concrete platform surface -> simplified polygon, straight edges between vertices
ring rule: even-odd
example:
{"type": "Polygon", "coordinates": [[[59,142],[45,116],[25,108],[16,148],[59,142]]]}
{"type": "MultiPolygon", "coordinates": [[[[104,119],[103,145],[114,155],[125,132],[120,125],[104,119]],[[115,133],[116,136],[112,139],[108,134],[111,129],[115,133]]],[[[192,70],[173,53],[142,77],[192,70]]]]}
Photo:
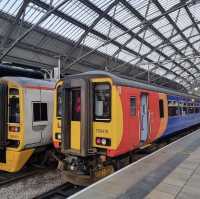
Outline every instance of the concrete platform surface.
{"type": "Polygon", "coordinates": [[[103,179],[70,197],[70,199],[112,199],[116,198],[123,199],[139,199],[143,198],[150,199],[200,199],[200,129],[184,137],[151,154],[135,162],[115,173],[103,179]]]}

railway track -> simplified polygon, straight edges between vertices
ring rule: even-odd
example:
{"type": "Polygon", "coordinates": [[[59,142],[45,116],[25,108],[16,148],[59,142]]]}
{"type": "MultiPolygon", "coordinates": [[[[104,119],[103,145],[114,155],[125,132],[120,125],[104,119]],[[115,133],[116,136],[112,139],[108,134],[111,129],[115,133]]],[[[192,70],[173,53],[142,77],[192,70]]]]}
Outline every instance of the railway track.
{"type": "Polygon", "coordinates": [[[36,197],[33,199],[54,199],[59,198],[57,199],[62,199],[66,198],[83,189],[85,187],[81,186],[77,186],[67,182],[68,183],[66,183],[51,190],[36,197]]]}
{"type": "MultiPolygon", "coordinates": [[[[135,162],[140,159],[154,152],[171,143],[191,133],[200,128],[200,125],[196,125],[191,128],[185,129],[183,133],[183,131],[180,131],[181,133],[174,135],[171,136],[164,139],[161,139],[150,145],[142,149],[137,150],[133,155],[133,157],[131,161],[131,163],[135,162]]],[[[34,198],[35,199],[63,199],[68,197],[85,188],[86,187],[74,185],[68,182],[66,182],[66,183],[53,189],[34,198]]],[[[127,162],[126,161],[124,165],[122,160],[122,164],[120,165],[120,169],[128,165],[126,164],[127,162]]]]}
{"type": "Polygon", "coordinates": [[[35,166],[31,166],[29,167],[28,167],[19,172],[15,173],[11,173],[0,171],[0,187],[4,186],[5,185],[11,184],[21,180],[22,179],[30,177],[36,175],[44,173],[49,171],[53,169],[55,169],[55,167],[41,167],[35,166]]]}

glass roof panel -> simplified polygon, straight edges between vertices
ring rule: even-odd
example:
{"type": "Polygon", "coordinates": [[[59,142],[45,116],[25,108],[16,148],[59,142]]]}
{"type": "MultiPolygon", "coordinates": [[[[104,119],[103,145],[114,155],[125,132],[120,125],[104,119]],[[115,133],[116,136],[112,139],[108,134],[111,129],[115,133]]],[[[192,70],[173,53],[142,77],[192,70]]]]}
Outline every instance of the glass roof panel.
{"type": "Polygon", "coordinates": [[[186,9],[181,9],[178,19],[176,22],[176,24],[180,29],[181,30],[182,30],[187,27],[192,25],[191,19],[189,17],[185,10],[186,9]]]}
{"type": "Polygon", "coordinates": [[[0,10],[11,15],[16,16],[16,15],[23,3],[23,0],[16,0],[18,1],[12,0],[0,0],[0,10]]]}
{"type": "Polygon", "coordinates": [[[105,54],[112,56],[117,49],[118,49],[117,46],[116,46],[112,44],[108,44],[108,45],[102,47],[97,50],[105,54]]]}
{"type": "Polygon", "coordinates": [[[25,12],[24,20],[32,24],[33,24],[37,23],[42,16],[46,13],[46,10],[45,10],[40,7],[35,5],[36,4],[30,3],[28,7],[25,12]]]}
{"type": "Polygon", "coordinates": [[[148,3],[148,1],[146,0],[133,0],[135,1],[131,0],[128,0],[128,1],[133,7],[139,11],[144,7],[146,7],[148,3]]]}
{"type": "Polygon", "coordinates": [[[172,0],[174,1],[170,0],[159,0],[159,2],[165,10],[167,10],[174,6],[180,2],[179,0],[172,0]]]}
{"type": "Polygon", "coordinates": [[[134,59],[136,57],[126,51],[124,50],[123,50],[119,53],[118,58],[126,62],[128,62],[134,59]]]}
{"type": "Polygon", "coordinates": [[[103,44],[104,42],[104,40],[100,39],[100,38],[93,34],[89,33],[85,39],[83,40],[81,44],[91,48],[96,48],[103,44]]]}
{"type": "Polygon", "coordinates": [[[104,11],[110,4],[114,2],[114,0],[92,0],[91,2],[97,6],[99,8],[104,11]]]}
{"type": "Polygon", "coordinates": [[[200,17],[199,12],[200,8],[200,4],[197,4],[193,5],[193,6],[189,8],[191,13],[192,13],[192,14],[196,21],[200,21],[200,17]]]}
{"type": "Polygon", "coordinates": [[[89,8],[77,0],[72,0],[74,1],[69,1],[69,3],[63,5],[59,10],[61,11],[65,14],[79,21],[88,26],[90,26],[93,22],[99,15],[94,11],[89,8]]]}

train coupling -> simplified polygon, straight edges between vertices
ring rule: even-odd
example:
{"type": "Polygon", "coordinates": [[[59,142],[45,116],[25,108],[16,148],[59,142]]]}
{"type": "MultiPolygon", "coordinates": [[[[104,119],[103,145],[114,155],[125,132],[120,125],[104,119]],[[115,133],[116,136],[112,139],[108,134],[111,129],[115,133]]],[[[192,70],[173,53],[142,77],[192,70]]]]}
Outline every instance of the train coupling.
{"type": "Polygon", "coordinates": [[[81,175],[81,174],[85,174],[89,171],[86,170],[88,169],[86,163],[84,159],[76,156],[68,156],[68,157],[64,159],[65,164],[66,168],[65,166],[66,169],[81,175]]]}

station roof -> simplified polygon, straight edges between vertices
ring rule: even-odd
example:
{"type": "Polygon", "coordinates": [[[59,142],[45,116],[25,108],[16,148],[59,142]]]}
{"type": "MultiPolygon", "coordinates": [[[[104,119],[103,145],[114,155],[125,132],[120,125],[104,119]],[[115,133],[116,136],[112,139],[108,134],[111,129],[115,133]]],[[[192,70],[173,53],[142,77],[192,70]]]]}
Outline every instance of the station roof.
{"type": "Polygon", "coordinates": [[[1,49],[1,61],[18,61],[23,59],[24,63],[39,65],[43,67],[50,68],[56,66],[60,57],[62,64],[62,74],[81,72],[87,71],[93,69],[98,69],[105,70],[126,77],[146,81],[152,84],[158,84],[187,92],[199,86],[200,68],[200,0],[88,0],[0,0],[0,25],[4,23],[0,29],[1,49]],[[16,43],[11,50],[6,53],[10,46],[33,25],[35,26],[30,33],[16,43]]]}

